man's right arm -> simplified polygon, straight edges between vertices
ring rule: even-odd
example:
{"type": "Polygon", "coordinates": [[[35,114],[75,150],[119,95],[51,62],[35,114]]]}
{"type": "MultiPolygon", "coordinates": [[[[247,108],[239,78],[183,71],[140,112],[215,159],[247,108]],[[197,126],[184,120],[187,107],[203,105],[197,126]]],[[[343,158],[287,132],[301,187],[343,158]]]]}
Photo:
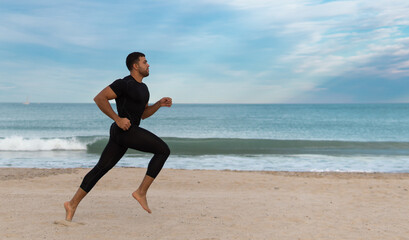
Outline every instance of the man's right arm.
{"type": "Polygon", "coordinates": [[[108,86],[102,90],[97,96],[95,96],[94,100],[97,105],[102,112],[115,121],[118,126],[119,127],[125,131],[129,129],[131,125],[130,120],[126,118],[120,118],[114,111],[111,106],[109,102],[109,100],[117,98],[117,96],[113,90],[108,86]]]}

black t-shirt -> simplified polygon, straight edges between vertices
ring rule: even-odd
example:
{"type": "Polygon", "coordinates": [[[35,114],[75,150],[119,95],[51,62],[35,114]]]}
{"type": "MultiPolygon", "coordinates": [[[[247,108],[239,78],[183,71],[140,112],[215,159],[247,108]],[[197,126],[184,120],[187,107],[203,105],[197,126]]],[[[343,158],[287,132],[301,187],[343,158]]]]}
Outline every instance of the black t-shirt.
{"type": "Polygon", "coordinates": [[[130,74],[122,79],[115,80],[112,84],[108,86],[114,91],[117,96],[116,101],[117,110],[119,117],[124,118],[128,118],[132,125],[139,126],[142,115],[148,102],[150,97],[148,88],[144,83],[140,83],[135,80],[130,74]]]}

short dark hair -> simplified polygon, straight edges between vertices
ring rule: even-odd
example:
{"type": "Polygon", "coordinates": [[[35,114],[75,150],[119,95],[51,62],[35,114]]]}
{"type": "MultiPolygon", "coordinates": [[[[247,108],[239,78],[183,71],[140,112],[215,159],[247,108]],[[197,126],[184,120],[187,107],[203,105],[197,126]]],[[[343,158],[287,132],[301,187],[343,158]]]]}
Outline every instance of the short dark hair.
{"type": "Polygon", "coordinates": [[[139,52],[133,52],[129,54],[126,59],[126,65],[129,71],[133,70],[132,69],[133,64],[137,62],[138,62],[140,57],[145,57],[145,55],[143,53],[139,52]]]}

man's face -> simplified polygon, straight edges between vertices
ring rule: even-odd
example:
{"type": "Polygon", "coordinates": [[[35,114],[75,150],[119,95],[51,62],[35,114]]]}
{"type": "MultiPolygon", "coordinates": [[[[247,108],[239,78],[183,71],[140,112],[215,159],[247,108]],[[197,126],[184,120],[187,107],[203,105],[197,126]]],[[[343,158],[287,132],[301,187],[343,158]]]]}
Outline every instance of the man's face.
{"type": "Polygon", "coordinates": [[[149,65],[145,57],[140,57],[138,63],[136,63],[138,71],[143,77],[145,77],[149,76],[149,65]]]}

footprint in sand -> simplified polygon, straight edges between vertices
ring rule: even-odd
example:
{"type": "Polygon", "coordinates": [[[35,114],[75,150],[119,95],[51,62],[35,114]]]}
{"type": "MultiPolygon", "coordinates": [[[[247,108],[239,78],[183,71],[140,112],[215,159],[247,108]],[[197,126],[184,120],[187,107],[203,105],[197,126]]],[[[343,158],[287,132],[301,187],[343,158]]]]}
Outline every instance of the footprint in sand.
{"type": "Polygon", "coordinates": [[[58,221],[54,221],[54,224],[62,226],[70,227],[77,226],[81,226],[86,224],[79,222],[72,222],[64,220],[56,220],[58,221]]]}

